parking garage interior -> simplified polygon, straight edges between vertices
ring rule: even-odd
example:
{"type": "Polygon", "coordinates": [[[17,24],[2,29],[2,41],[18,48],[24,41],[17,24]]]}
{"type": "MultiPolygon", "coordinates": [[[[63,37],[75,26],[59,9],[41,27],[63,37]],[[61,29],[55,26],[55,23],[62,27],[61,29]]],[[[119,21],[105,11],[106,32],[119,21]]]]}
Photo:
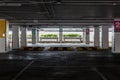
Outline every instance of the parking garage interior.
{"type": "Polygon", "coordinates": [[[120,13],[119,9],[120,9],[120,0],[0,0],[0,80],[120,80],[120,49],[120,16],[119,18],[120,13]]]}

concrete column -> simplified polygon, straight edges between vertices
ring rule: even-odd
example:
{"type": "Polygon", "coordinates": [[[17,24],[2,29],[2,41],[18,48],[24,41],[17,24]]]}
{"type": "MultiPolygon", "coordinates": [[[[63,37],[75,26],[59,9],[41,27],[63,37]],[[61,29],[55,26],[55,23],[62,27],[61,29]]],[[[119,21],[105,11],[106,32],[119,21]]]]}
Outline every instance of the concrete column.
{"type": "Polygon", "coordinates": [[[94,45],[95,47],[99,47],[100,45],[100,33],[99,26],[94,26],[94,45]]]}
{"type": "Polygon", "coordinates": [[[114,19],[114,23],[113,21],[114,25],[112,25],[112,30],[113,34],[112,39],[112,52],[115,53],[120,53],[120,19],[114,19]]]}
{"type": "Polygon", "coordinates": [[[39,44],[39,38],[40,38],[39,34],[39,30],[37,30],[37,41],[39,44]]]}
{"type": "Polygon", "coordinates": [[[115,53],[120,53],[120,20],[117,21],[113,23],[115,24],[112,26],[113,31],[112,42],[112,52],[115,53]]]}
{"type": "Polygon", "coordinates": [[[20,38],[19,34],[20,30],[20,27],[18,26],[12,26],[12,48],[15,49],[19,48],[20,46],[20,39],[18,38],[20,38]]]}
{"type": "Polygon", "coordinates": [[[32,44],[36,44],[37,42],[37,29],[32,29],[32,44]]]}
{"type": "Polygon", "coordinates": [[[102,40],[101,45],[101,47],[104,49],[108,49],[109,47],[109,43],[108,38],[109,40],[108,36],[108,32],[109,26],[102,26],[102,34],[101,32],[102,36],[101,38],[102,38],[101,42],[102,40]]]}
{"type": "Polygon", "coordinates": [[[63,30],[60,26],[59,31],[59,40],[61,44],[62,42],[62,38],[63,30]]]}
{"type": "Polygon", "coordinates": [[[86,35],[86,32],[85,31],[87,30],[83,29],[83,43],[85,43],[86,38],[85,40],[86,36],[85,38],[86,35]]]}
{"type": "Polygon", "coordinates": [[[120,53],[120,32],[115,32],[114,35],[114,48],[113,52],[116,53],[120,53]]]}
{"type": "Polygon", "coordinates": [[[91,43],[90,42],[89,36],[90,32],[89,28],[86,28],[86,29],[85,33],[86,31],[86,36],[85,43],[87,44],[91,43]]]}
{"type": "Polygon", "coordinates": [[[8,41],[8,35],[9,29],[9,25],[8,21],[7,21],[4,19],[0,19],[0,53],[5,53],[9,51],[10,45],[8,41]]]}
{"type": "Polygon", "coordinates": [[[21,47],[23,47],[27,46],[27,28],[26,27],[22,27],[21,30],[21,47]]]}

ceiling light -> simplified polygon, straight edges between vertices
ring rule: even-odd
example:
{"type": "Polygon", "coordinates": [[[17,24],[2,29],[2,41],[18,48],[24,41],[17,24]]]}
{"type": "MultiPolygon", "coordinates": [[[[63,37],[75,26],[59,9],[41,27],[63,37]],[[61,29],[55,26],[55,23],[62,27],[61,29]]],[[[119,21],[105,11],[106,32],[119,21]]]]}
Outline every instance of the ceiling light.
{"type": "Polygon", "coordinates": [[[113,3],[113,5],[118,5],[115,3],[113,3]]]}
{"type": "Polygon", "coordinates": [[[57,4],[61,4],[61,0],[57,0],[57,4]]]}
{"type": "Polygon", "coordinates": [[[2,36],[5,37],[5,33],[3,33],[2,36]]]}
{"type": "Polygon", "coordinates": [[[38,20],[33,20],[34,23],[38,23],[38,20]]]}
{"type": "Polygon", "coordinates": [[[0,3],[0,6],[21,6],[21,4],[19,3],[0,3]]]}

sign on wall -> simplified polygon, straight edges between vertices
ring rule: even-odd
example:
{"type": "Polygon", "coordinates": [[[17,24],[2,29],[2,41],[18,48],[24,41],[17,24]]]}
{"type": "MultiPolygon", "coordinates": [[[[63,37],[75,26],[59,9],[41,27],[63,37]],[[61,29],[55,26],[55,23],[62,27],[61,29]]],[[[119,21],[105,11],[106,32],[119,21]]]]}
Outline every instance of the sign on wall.
{"type": "Polygon", "coordinates": [[[0,20],[0,38],[5,38],[6,30],[6,20],[0,20]]]}
{"type": "Polygon", "coordinates": [[[120,19],[115,19],[114,22],[114,30],[116,31],[120,31],[120,19]]]}

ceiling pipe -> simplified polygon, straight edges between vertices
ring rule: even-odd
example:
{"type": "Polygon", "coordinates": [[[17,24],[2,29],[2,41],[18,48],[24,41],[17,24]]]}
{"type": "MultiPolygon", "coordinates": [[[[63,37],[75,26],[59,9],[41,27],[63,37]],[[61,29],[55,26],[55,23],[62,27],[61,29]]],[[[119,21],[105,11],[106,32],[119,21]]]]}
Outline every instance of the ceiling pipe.
{"type": "Polygon", "coordinates": [[[73,4],[86,5],[111,5],[115,6],[116,5],[120,5],[120,1],[64,1],[58,0],[56,1],[40,1],[42,2],[36,1],[31,1],[25,2],[27,1],[16,1],[18,2],[14,1],[0,1],[0,6],[21,6],[23,4],[54,4],[52,3],[57,4],[73,4]]]}
{"type": "Polygon", "coordinates": [[[35,11],[37,12],[24,11],[0,11],[1,14],[2,12],[9,13],[36,13],[43,14],[47,14],[49,12],[39,12],[35,11]]]}

